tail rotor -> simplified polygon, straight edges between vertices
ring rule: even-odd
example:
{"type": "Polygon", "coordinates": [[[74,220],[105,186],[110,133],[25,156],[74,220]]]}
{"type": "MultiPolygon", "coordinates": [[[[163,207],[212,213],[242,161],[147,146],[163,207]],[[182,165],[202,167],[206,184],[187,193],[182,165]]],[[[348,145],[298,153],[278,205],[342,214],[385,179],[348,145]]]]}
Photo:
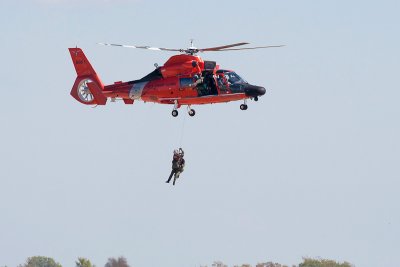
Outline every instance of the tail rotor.
{"type": "Polygon", "coordinates": [[[81,80],[77,88],[77,93],[81,101],[88,103],[92,102],[94,99],[94,97],[89,88],[88,83],[92,83],[93,81],[90,79],[83,79],[85,80],[81,80]]]}

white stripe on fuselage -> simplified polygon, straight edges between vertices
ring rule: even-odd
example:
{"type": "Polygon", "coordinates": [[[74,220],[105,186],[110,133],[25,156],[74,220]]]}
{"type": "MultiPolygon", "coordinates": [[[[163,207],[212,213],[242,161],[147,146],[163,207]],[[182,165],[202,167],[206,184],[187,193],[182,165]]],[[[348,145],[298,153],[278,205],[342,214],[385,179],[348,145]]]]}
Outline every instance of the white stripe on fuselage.
{"type": "Polygon", "coordinates": [[[132,88],[130,89],[129,96],[130,99],[137,100],[141,99],[142,93],[143,90],[145,86],[148,82],[141,82],[133,84],[132,88]]]}
{"type": "Polygon", "coordinates": [[[162,101],[169,100],[177,100],[181,99],[184,100],[201,99],[205,99],[214,97],[218,97],[222,99],[225,98],[232,96],[238,95],[242,95],[245,93],[233,93],[229,94],[225,94],[213,95],[209,95],[194,97],[188,97],[166,98],[160,98],[158,99],[162,101]]]}

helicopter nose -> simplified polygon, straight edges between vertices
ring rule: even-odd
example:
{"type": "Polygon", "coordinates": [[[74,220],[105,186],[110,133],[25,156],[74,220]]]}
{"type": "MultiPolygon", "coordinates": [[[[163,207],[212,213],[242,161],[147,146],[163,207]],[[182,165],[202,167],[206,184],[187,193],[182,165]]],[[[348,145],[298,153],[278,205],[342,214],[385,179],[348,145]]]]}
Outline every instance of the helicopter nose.
{"type": "Polygon", "coordinates": [[[266,89],[264,87],[252,85],[247,85],[244,90],[246,96],[252,97],[256,97],[264,95],[266,93],[266,89]]]}

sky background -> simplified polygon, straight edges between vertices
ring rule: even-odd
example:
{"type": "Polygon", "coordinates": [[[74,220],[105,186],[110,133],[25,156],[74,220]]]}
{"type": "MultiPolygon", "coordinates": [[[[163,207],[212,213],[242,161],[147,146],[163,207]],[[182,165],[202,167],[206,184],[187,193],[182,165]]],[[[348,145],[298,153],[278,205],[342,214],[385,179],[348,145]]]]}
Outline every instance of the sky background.
{"type": "Polygon", "coordinates": [[[0,2],[1,91],[0,118],[0,265],[17,266],[31,256],[40,255],[51,257],[65,266],[73,266],[77,257],[86,257],[98,266],[103,266],[109,257],[125,256],[132,267],[160,266],[175,267],[210,265],[216,259],[231,265],[272,261],[289,265],[301,263],[303,257],[320,257],[350,262],[363,267],[398,267],[400,236],[400,84],[399,80],[400,62],[400,1],[377,1],[270,1],[211,1],[129,1],[5,0],[0,2]],[[267,87],[267,93],[257,102],[250,101],[248,111],[239,110],[240,102],[216,105],[195,106],[196,116],[192,118],[182,109],[177,119],[171,116],[171,106],[139,102],[129,106],[119,102],[93,108],[78,103],[69,94],[76,75],[67,48],[78,46],[82,48],[105,84],[136,79],[152,71],[154,62],[162,65],[173,53],[98,46],[96,42],[106,42],[176,48],[188,48],[190,38],[194,38],[196,47],[207,47],[246,41],[255,46],[285,44],[285,48],[201,54],[204,59],[216,60],[222,68],[233,69],[251,83],[267,87]],[[186,169],[174,187],[165,183],[171,168],[172,150],[181,145],[185,149],[186,169]]]}

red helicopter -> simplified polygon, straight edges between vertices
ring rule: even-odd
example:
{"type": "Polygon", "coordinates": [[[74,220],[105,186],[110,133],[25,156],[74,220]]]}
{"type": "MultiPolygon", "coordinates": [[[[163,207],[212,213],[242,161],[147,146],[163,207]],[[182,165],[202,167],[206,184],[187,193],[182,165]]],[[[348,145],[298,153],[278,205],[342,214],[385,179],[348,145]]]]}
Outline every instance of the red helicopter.
{"type": "Polygon", "coordinates": [[[232,48],[249,44],[245,42],[215,47],[199,49],[193,46],[193,40],[188,49],[175,49],[102,43],[102,45],[164,51],[170,51],[182,53],[173,56],[162,66],[155,65],[156,69],[141,79],[125,82],[119,81],[109,85],[104,85],[83,52],[80,48],[69,48],[70,53],[77,75],[76,79],[70,94],[78,101],[87,105],[105,105],[109,97],[113,103],[116,99],[122,99],[125,104],[133,104],[135,100],[174,105],[171,116],[178,117],[178,108],[187,104],[189,116],[194,116],[196,111],[190,107],[194,105],[218,103],[241,100],[245,102],[239,106],[241,110],[247,110],[247,98],[255,101],[266,92],[264,87],[252,85],[247,82],[232,70],[220,69],[215,61],[206,61],[197,55],[198,52],[243,50],[275,47],[279,47],[283,45],[236,48],[232,48]]]}

